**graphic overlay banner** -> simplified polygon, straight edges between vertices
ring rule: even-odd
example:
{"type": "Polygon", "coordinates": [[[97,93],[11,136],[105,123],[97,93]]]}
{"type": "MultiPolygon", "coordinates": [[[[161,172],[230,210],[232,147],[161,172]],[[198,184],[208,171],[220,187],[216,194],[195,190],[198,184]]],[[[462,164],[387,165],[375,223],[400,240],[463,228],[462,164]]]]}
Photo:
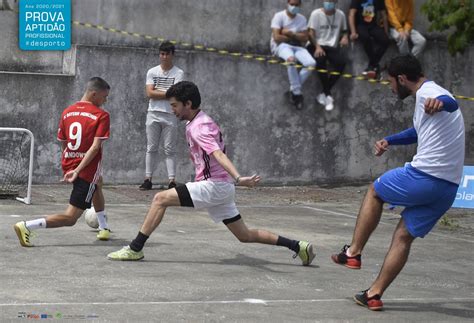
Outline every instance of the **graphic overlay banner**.
{"type": "Polygon", "coordinates": [[[474,166],[464,166],[463,175],[461,182],[456,195],[456,198],[452,206],[458,208],[474,208],[474,166]]]}
{"type": "Polygon", "coordinates": [[[69,50],[71,46],[71,0],[20,0],[19,5],[19,46],[21,50],[69,50]]]}

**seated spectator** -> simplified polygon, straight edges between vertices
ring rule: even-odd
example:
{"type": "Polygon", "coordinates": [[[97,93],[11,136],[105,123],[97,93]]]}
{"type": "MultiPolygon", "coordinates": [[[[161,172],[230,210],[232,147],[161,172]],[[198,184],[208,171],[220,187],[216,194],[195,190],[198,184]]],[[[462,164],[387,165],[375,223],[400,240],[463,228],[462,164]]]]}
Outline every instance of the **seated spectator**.
{"type": "Polygon", "coordinates": [[[271,50],[273,54],[283,59],[287,62],[294,63],[298,62],[304,66],[299,73],[297,69],[294,65],[288,65],[288,74],[290,85],[290,99],[298,110],[303,108],[302,86],[311,72],[307,67],[314,67],[316,62],[303,45],[308,41],[307,22],[305,17],[299,13],[300,10],[301,0],[287,0],[287,8],[275,14],[271,23],[272,34],[271,43],[271,50]]]}
{"type": "Polygon", "coordinates": [[[401,54],[406,54],[410,53],[410,46],[409,47],[410,40],[413,45],[411,50],[411,54],[418,57],[423,50],[426,44],[426,39],[417,30],[413,29],[414,13],[414,0],[385,0],[385,5],[387,10],[389,25],[390,23],[390,35],[396,42],[401,54]]]}
{"type": "Polygon", "coordinates": [[[350,39],[354,41],[359,38],[362,43],[365,51],[369,59],[368,65],[366,69],[362,74],[371,78],[375,78],[379,76],[380,68],[379,63],[389,45],[390,41],[388,37],[388,25],[385,7],[383,0],[352,0],[349,13],[349,23],[351,32],[350,39]],[[384,25],[382,28],[380,24],[384,25]]]}
{"type": "MultiPolygon", "coordinates": [[[[323,1],[323,8],[316,9],[312,12],[308,22],[309,36],[309,41],[308,50],[316,59],[318,68],[327,69],[328,61],[332,67],[331,71],[343,72],[347,59],[341,47],[348,45],[347,25],[345,14],[340,10],[336,8],[337,0],[323,1]]],[[[330,91],[341,75],[332,75],[328,72],[318,72],[319,77],[323,87],[323,91],[317,96],[317,100],[328,112],[334,108],[334,101],[330,91]]]]}

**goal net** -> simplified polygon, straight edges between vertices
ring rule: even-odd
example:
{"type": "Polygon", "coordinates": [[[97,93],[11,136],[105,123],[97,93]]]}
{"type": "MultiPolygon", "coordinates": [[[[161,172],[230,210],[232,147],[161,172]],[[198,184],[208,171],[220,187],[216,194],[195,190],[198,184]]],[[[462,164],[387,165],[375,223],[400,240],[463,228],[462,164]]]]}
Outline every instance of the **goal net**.
{"type": "Polygon", "coordinates": [[[4,128],[0,127],[0,199],[14,198],[27,204],[31,204],[31,189],[33,165],[34,137],[30,130],[22,128],[4,128]]]}

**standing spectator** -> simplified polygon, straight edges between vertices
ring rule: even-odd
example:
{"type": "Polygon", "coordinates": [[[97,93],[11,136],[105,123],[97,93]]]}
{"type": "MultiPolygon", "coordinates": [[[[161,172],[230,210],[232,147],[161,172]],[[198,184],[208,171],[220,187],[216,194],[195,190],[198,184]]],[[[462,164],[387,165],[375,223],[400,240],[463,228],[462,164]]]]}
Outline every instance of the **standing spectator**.
{"type": "Polygon", "coordinates": [[[168,188],[175,187],[176,161],[177,127],[177,119],[173,114],[168,101],[165,96],[166,92],[172,85],[182,81],[184,72],[173,64],[175,46],[170,42],[163,42],[159,48],[160,65],[159,65],[148,70],[146,78],[146,93],[149,98],[149,104],[146,122],[147,148],[146,155],[146,164],[145,179],[143,183],[139,188],[142,190],[152,190],[152,176],[158,160],[158,150],[161,136],[163,139],[163,144],[168,177],[168,188]]]}
{"type": "Polygon", "coordinates": [[[308,41],[307,20],[300,12],[301,0],[288,0],[287,8],[275,14],[271,23],[272,34],[271,43],[271,49],[272,53],[290,63],[296,63],[296,60],[304,66],[299,73],[295,66],[291,65],[288,66],[288,74],[290,85],[290,98],[292,102],[298,110],[303,108],[302,86],[310,74],[308,67],[313,67],[317,64],[311,55],[303,45],[308,41]]]}
{"type": "Polygon", "coordinates": [[[369,60],[368,66],[362,74],[367,77],[374,78],[378,77],[380,70],[379,63],[383,55],[389,46],[388,29],[388,23],[384,4],[383,0],[352,0],[350,7],[349,18],[349,23],[351,32],[350,39],[353,41],[360,39],[362,43],[369,60]],[[384,25],[382,28],[380,24],[384,25]]]}
{"type": "MultiPolygon", "coordinates": [[[[336,8],[337,0],[323,1],[323,7],[313,11],[309,19],[308,25],[309,31],[309,44],[308,49],[316,59],[318,68],[327,69],[327,62],[331,63],[335,71],[342,73],[346,63],[346,58],[341,48],[348,45],[347,25],[345,14],[340,10],[336,8]]],[[[340,75],[333,75],[328,72],[324,73],[320,72],[318,74],[324,90],[317,96],[317,100],[328,112],[334,108],[334,100],[331,94],[331,89],[340,77],[340,75]]]]}
{"type": "Polygon", "coordinates": [[[406,54],[410,53],[409,41],[413,44],[411,51],[412,54],[417,57],[421,54],[426,44],[426,39],[417,30],[413,29],[414,13],[414,0],[385,0],[386,10],[387,8],[388,19],[390,26],[390,35],[397,43],[397,45],[401,54],[406,54]]]}

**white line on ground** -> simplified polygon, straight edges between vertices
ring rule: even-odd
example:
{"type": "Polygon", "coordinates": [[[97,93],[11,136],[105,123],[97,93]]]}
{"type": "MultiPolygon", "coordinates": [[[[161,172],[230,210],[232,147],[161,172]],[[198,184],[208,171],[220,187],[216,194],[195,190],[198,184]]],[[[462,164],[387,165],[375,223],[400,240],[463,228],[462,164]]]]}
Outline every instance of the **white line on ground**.
{"type": "MultiPolygon", "coordinates": [[[[40,303],[15,303],[11,304],[5,303],[0,303],[0,307],[31,306],[56,306],[60,305],[64,306],[85,305],[174,305],[182,305],[231,304],[263,304],[263,305],[275,303],[312,303],[335,302],[344,302],[350,300],[349,298],[327,299],[297,299],[293,300],[289,299],[275,300],[254,299],[250,298],[249,299],[237,300],[226,300],[204,301],[167,301],[131,302],[63,302],[53,303],[55,302],[47,303],[48,302],[40,303]]],[[[453,303],[463,301],[474,301],[474,298],[395,298],[391,299],[387,298],[384,302],[427,302],[432,303],[436,302],[453,303]]]]}

